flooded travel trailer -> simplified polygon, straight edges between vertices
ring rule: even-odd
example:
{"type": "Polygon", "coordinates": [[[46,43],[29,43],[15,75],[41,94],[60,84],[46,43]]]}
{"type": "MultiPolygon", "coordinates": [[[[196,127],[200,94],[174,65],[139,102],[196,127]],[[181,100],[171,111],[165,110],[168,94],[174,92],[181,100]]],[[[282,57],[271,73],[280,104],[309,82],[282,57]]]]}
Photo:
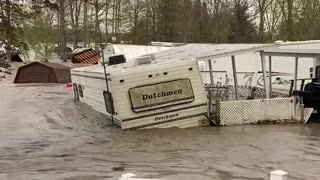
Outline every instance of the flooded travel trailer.
{"type": "MultiPolygon", "coordinates": [[[[71,74],[75,97],[77,99],[88,104],[98,111],[103,113],[110,118],[123,129],[135,129],[161,127],[188,127],[205,125],[209,125],[208,112],[208,96],[201,78],[198,64],[195,59],[175,60],[152,60],[149,55],[144,57],[136,58],[133,63],[125,63],[121,59],[117,58],[121,64],[114,63],[110,64],[104,68],[101,64],[87,67],[72,69],[71,74]]],[[[248,51],[258,50],[271,45],[249,45],[245,48],[239,49],[230,49],[216,50],[208,49],[208,53],[212,52],[211,56],[216,56],[241,53],[248,51]]],[[[105,62],[111,62],[114,57],[108,56],[105,62]]]]}
{"type": "Polygon", "coordinates": [[[163,63],[152,62],[148,56],[137,60],[136,66],[127,67],[125,63],[108,66],[106,68],[106,77],[104,74],[104,68],[100,65],[74,69],[71,72],[73,85],[75,93],[75,98],[88,104],[98,111],[103,113],[110,118],[123,129],[135,129],[159,127],[188,127],[208,124],[206,116],[207,110],[207,100],[196,61],[179,61],[163,63]]]}

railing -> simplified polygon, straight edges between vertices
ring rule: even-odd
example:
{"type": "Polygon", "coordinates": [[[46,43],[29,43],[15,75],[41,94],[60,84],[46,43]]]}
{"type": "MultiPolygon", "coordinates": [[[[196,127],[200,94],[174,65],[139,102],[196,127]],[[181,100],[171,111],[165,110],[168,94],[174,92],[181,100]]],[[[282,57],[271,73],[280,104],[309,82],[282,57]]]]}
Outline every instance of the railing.
{"type": "MultiPolygon", "coordinates": [[[[313,80],[313,78],[305,78],[303,79],[297,79],[297,82],[295,83],[298,83],[298,81],[301,81],[300,87],[300,91],[303,91],[304,89],[305,81],[309,80],[313,80]]],[[[290,80],[291,84],[290,85],[289,96],[291,96],[293,91],[294,84],[294,80],[290,80]]]]}

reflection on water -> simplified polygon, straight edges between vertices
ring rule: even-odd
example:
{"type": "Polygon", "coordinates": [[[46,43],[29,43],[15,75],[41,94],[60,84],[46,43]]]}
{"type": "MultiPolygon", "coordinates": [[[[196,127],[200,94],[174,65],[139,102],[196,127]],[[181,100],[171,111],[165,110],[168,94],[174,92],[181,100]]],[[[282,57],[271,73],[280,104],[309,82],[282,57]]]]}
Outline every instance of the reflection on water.
{"type": "Polygon", "coordinates": [[[83,103],[73,101],[71,91],[59,85],[49,85],[45,86],[0,86],[0,179],[26,180],[25,179],[41,180],[46,179],[67,180],[117,179],[122,174],[128,172],[137,174],[141,177],[169,179],[176,180],[181,179],[186,180],[239,179],[268,179],[269,172],[276,169],[289,171],[290,179],[319,179],[320,155],[320,124],[314,124],[306,126],[294,125],[270,125],[226,127],[217,128],[213,127],[207,127],[183,129],[172,128],[168,129],[157,129],[138,131],[123,131],[114,126],[101,115],[83,103]]]}

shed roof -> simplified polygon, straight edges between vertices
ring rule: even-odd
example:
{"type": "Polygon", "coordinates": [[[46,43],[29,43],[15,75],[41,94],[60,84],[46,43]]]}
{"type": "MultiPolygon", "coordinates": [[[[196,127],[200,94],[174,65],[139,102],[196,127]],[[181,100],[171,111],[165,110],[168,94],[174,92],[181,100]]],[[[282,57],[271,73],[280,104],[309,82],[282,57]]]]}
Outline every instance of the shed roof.
{"type": "Polygon", "coordinates": [[[93,64],[98,64],[100,57],[97,53],[96,51],[91,48],[79,48],[73,51],[73,55],[72,62],[75,63],[93,64]]]}
{"type": "Polygon", "coordinates": [[[48,67],[52,69],[62,69],[69,70],[70,68],[61,64],[55,63],[50,63],[36,62],[32,62],[30,63],[20,67],[21,68],[29,66],[35,64],[40,64],[48,67]]]}
{"type": "Polygon", "coordinates": [[[56,63],[42,63],[42,64],[54,69],[68,69],[66,70],[70,69],[70,68],[64,65],[56,63]]]}
{"type": "Polygon", "coordinates": [[[67,83],[71,81],[70,70],[70,68],[61,64],[55,63],[32,62],[23,66],[19,67],[15,78],[14,83],[67,83]],[[40,69],[45,69],[45,71],[44,71],[40,69]]]}

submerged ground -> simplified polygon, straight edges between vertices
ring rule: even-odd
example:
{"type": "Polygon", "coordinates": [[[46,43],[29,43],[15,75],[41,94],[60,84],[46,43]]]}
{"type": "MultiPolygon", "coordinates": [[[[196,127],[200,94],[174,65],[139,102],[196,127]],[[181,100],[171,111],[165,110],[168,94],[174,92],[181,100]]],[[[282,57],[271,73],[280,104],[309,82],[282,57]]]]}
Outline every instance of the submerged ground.
{"type": "Polygon", "coordinates": [[[221,179],[225,180],[256,179],[268,179],[270,170],[281,169],[289,172],[289,180],[320,179],[320,124],[311,124],[306,126],[294,125],[271,125],[224,127],[219,128],[209,127],[182,129],[158,129],[138,131],[123,131],[112,125],[103,116],[84,104],[73,101],[72,92],[62,85],[20,86],[2,84],[0,90],[0,179],[24,180],[28,179],[37,180],[49,179],[58,180],[78,180],[117,179],[122,174],[127,172],[136,173],[139,177],[168,179],[173,180],[206,180],[221,179]]]}

